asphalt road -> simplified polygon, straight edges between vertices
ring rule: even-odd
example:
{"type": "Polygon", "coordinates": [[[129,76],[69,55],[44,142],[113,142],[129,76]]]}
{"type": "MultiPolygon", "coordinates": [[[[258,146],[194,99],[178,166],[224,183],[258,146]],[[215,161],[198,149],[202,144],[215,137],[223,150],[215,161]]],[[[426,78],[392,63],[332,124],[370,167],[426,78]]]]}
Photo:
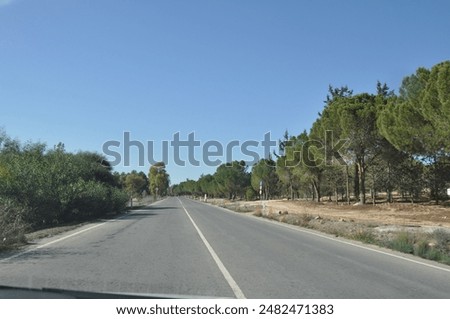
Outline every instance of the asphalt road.
{"type": "Polygon", "coordinates": [[[406,255],[372,247],[246,215],[234,213],[215,207],[183,198],[167,198],[144,209],[133,212],[115,220],[94,223],[60,235],[42,240],[18,253],[0,256],[0,285],[8,285],[38,288],[46,287],[76,290],[142,293],[239,298],[450,298],[450,267],[406,255]]]}

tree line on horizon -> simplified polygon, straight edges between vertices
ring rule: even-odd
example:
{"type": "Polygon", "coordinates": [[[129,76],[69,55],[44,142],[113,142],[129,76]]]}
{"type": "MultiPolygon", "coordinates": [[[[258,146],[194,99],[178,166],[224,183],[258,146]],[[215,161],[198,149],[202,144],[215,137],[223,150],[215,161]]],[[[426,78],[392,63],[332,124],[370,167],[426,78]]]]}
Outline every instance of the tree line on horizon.
{"type": "Polygon", "coordinates": [[[118,181],[120,187],[126,191],[130,198],[141,198],[147,195],[152,195],[155,197],[168,195],[170,182],[170,177],[168,173],[164,162],[157,162],[150,167],[148,175],[141,171],[137,172],[135,169],[129,173],[121,172],[122,173],[116,172],[113,174],[118,181]]]}
{"type": "Polygon", "coordinates": [[[337,88],[330,86],[323,110],[318,115],[309,132],[305,130],[296,136],[287,132],[279,142],[279,150],[269,158],[261,160],[250,169],[241,160],[219,166],[214,174],[203,175],[197,180],[187,180],[172,187],[172,194],[217,197],[257,199],[261,188],[263,198],[309,198],[320,202],[325,196],[328,200],[365,203],[369,201],[375,203],[378,194],[383,193],[386,201],[392,202],[394,193],[409,201],[433,200],[437,203],[442,199],[448,199],[446,191],[450,183],[450,61],[444,61],[428,69],[421,67],[413,74],[405,77],[397,95],[385,83],[377,82],[375,93],[355,93],[346,86],[337,88]]]}

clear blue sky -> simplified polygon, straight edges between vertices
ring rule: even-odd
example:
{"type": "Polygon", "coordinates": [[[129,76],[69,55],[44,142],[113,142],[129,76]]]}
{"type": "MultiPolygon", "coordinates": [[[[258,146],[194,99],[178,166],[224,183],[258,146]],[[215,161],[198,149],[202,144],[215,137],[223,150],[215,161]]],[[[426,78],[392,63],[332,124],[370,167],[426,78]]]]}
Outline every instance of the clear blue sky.
{"type": "MultiPolygon", "coordinates": [[[[170,140],[177,131],[184,140],[192,131],[200,141],[215,140],[225,144],[232,140],[261,140],[268,131],[276,141],[286,129],[293,135],[309,129],[323,107],[329,84],[336,86],[347,85],[356,92],[373,92],[378,79],[397,91],[403,77],[412,73],[420,66],[429,67],[450,57],[450,1],[417,1],[413,0],[391,1],[209,0],[186,1],[182,0],[0,0],[0,124],[10,136],[20,139],[46,142],[50,148],[61,140],[69,151],[86,150],[101,152],[103,143],[109,140],[122,141],[124,131],[130,132],[132,139],[155,142],[155,158],[160,155],[161,141],[170,140]]],[[[181,167],[169,162],[168,169],[173,183],[215,171],[214,167],[181,167]]],[[[140,168],[133,153],[131,167],[117,166],[118,171],[142,170],[148,172],[149,165],[140,168]]]]}

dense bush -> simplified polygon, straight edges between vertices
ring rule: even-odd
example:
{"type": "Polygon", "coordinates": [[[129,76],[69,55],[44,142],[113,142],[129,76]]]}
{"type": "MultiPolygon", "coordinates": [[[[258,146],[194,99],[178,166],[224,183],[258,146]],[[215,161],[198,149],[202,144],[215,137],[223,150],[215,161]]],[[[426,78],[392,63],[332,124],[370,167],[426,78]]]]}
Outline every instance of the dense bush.
{"type": "Polygon", "coordinates": [[[0,132],[0,201],[9,203],[8,206],[4,206],[0,218],[1,233],[11,225],[17,225],[18,219],[34,229],[46,227],[63,222],[78,220],[84,220],[101,216],[108,212],[119,211],[125,208],[128,197],[125,191],[119,189],[108,162],[99,154],[87,152],[71,153],[65,151],[64,146],[60,144],[51,150],[46,150],[45,145],[37,143],[29,143],[23,146],[18,142],[10,139],[0,132]]]}
{"type": "Polygon", "coordinates": [[[25,240],[24,234],[28,225],[24,221],[24,216],[25,210],[18,205],[13,203],[10,201],[2,201],[0,204],[0,250],[1,250],[15,243],[24,242],[25,240]]]}

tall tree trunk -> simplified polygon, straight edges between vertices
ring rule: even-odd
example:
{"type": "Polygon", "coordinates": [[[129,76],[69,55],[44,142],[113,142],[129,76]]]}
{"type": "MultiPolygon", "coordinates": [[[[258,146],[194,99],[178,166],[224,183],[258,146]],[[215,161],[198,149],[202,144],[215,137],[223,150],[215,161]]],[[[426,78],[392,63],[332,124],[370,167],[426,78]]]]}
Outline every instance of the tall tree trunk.
{"type": "Polygon", "coordinates": [[[354,185],[354,194],[357,201],[361,200],[360,199],[360,183],[359,174],[358,165],[355,163],[354,169],[355,167],[354,185]]]}
{"type": "Polygon", "coordinates": [[[366,203],[366,199],[365,194],[366,196],[365,181],[365,166],[364,159],[362,158],[358,161],[359,177],[359,190],[360,188],[359,200],[360,204],[364,204],[366,203]]]}
{"type": "Polygon", "coordinates": [[[388,163],[388,182],[387,195],[387,199],[388,203],[392,203],[392,191],[391,170],[391,165],[389,161],[388,163]]]}
{"type": "Polygon", "coordinates": [[[316,201],[319,202],[321,201],[320,186],[315,182],[313,183],[314,189],[314,190],[316,197],[316,201]]]}
{"type": "Polygon", "coordinates": [[[287,175],[288,173],[288,181],[289,185],[288,190],[288,197],[290,197],[290,200],[294,200],[294,196],[293,183],[293,177],[291,172],[288,168],[287,175]]]}
{"type": "Polygon", "coordinates": [[[350,181],[349,168],[347,164],[346,167],[346,192],[347,204],[350,205],[350,181]]]}
{"type": "MultiPolygon", "coordinates": [[[[439,203],[439,196],[440,190],[438,178],[438,174],[439,171],[436,166],[434,169],[434,184],[435,200],[435,204],[438,205],[439,203]]],[[[439,164],[434,164],[437,165],[439,164]]]]}
{"type": "Polygon", "coordinates": [[[375,181],[375,173],[373,173],[372,178],[372,203],[375,207],[376,202],[376,198],[375,181]]]}

